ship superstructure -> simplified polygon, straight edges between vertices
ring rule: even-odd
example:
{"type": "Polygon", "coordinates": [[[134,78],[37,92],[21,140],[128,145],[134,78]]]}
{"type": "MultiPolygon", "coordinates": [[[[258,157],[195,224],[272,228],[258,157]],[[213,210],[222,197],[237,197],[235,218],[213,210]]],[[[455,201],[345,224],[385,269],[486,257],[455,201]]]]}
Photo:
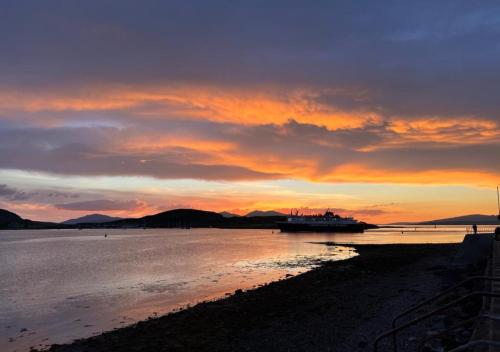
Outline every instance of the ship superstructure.
{"type": "Polygon", "coordinates": [[[298,211],[293,215],[291,214],[287,219],[287,221],[279,222],[276,224],[282,232],[359,232],[363,232],[365,228],[364,224],[351,217],[341,217],[328,210],[323,215],[299,215],[298,211]]]}

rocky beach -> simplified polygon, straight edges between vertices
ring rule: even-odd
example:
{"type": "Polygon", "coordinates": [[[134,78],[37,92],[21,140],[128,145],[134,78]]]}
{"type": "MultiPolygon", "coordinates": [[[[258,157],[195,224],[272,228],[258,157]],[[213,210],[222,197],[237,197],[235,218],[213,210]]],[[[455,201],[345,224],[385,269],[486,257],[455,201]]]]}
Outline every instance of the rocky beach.
{"type": "MultiPolygon", "coordinates": [[[[391,318],[399,312],[457,281],[463,273],[450,271],[449,266],[460,245],[454,244],[395,244],[391,245],[352,245],[360,255],[344,261],[327,262],[315,269],[297,276],[271,283],[249,291],[237,291],[231,296],[215,301],[199,303],[195,306],[159,317],[152,318],[127,327],[118,329],[90,338],[78,340],[70,344],[50,346],[50,352],[88,351],[256,351],[371,351],[373,341],[378,334],[390,328],[391,318]]],[[[411,330],[408,334],[401,336],[402,344],[412,343],[411,330]]]]}

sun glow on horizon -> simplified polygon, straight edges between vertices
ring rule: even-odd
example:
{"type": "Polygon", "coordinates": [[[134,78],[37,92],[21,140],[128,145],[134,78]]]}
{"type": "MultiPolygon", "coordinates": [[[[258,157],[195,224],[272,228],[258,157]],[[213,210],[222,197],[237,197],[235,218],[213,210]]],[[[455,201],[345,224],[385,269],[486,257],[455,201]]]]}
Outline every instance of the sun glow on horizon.
{"type": "Polygon", "coordinates": [[[139,217],[177,208],[191,208],[218,212],[227,211],[242,215],[254,210],[274,210],[288,213],[290,209],[302,209],[317,210],[331,208],[343,215],[353,216],[362,220],[377,223],[389,223],[399,221],[420,221],[473,213],[494,214],[494,193],[491,187],[474,187],[459,185],[433,185],[362,183],[327,183],[291,180],[248,182],[228,182],[187,180],[166,180],[138,177],[101,177],[92,180],[92,188],[88,186],[89,179],[81,176],[65,178],[67,186],[57,188],[60,194],[51,194],[61,180],[57,176],[33,174],[13,170],[0,172],[1,178],[11,185],[15,179],[23,190],[25,199],[0,202],[0,208],[7,208],[26,218],[37,220],[61,221],[95,212],[122,217],[139,217]],[[122,209],[86,208],[86,202],[93,199],[114,199],[113,205],[128,204],[122,209]],[[68,210],[66,205],[73,205],[68,210]],[[80,203],[84,206],[79,210],[80,203]]]}

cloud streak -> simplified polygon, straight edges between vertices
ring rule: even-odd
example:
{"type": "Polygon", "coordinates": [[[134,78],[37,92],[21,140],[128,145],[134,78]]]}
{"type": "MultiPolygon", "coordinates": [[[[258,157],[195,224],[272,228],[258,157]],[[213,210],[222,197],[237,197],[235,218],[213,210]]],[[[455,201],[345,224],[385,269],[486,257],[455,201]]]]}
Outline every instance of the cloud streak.
{"type": "Polygon", "coordinates": [[[144,203],[136,200],[126,201],[120,201],[105,199],[101,199],[97,200],[93,200],[77,202],[55,204],[54,206],[58,209],[64,210],[81,211],[128,211],[137,210],[138,208],[142,208],[146,205],[144,203]]]}
{"type": "MultiPolygon", "coordinates": [[[[37,171],[66,175],[107,176],[148,176],[163,179],[191,179],[229,181],[286,179],[294,178],[332,182],[347,182],[351,176],[355,181],[360,170],[365,170],[363,182],[369,182],[371,174],[377,182],[412,182],[416,183],[443,182],[439,173],[452,172],[471,175],[469,182],[479,174],[485,174],[475,182],[483,185],[488,174],[493,175],[500,171],[497,161],[500,144],[482,136],[481,132],[462,143],[451,139],[445,143],[437,141],[417,141],[406,136],[406,132],[397,133],[391,125],[371,125],[361,128],[330,130],[325,127],[290,120],[286,123],[250,126],[204,122],[185,125],[183,121],[174,121],[154,129],[145,127],[135,128],[88,127],[78,128],[17,128],[0,130],[0,168],[37,171]],[[427,172],[427,177],[422,178],[418,175],[427,172]]],[[[457,127],[457,135],[462,131],[463,127],[457,127]]],[[[465,181],[462,176],[457,183],[465,181]]],[[[447,133],[451,135],[455,132],[451,130],[447,133]]],[[[446,182],[455,182],[447,178],[446,182]]]]}
{"type": "Polygon", "coordinates": [[[13,188],[11,188],[4,184],[0,184],[0,198],[4,198],[9,200],[16,201],[25,200],[30,198],[28,194],[26,193],[13,188]]]}

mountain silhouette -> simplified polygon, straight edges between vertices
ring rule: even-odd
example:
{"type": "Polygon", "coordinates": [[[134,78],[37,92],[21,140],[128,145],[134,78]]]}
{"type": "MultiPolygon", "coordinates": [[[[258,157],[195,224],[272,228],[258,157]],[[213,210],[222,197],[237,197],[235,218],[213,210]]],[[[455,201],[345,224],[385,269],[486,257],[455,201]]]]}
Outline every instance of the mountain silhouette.
{"type": "Polygon", "coordinates": [[[248,217],[267,216],[287,216],[287,214],[282,213],[275,211],[264,211],[256,210],[251,212],[250,212],[244,216],[248,217]]]}
{"type": "Polygon", "coordinates": [[[16,214],[11,212],[4,209],[0,209],[0,226],[2,226],[2,224],[6,224],[18,222],[22,222],[23,220],[21,217],[16,214]]]}
{"type": "Polygon", "coordinates": [[[71,219],[65,220],[67,221],[62,222],[62,224],[71,225],[75,225],[85,223],[104,223],[123,219],[118,217],[113,217],[101,214],[90,214],[77,218],[71,219]]]}
{"type": "Polygon", "coordinates": [[[492,215],[470,214],[472,215],[467,215],[455,217],[440,219],[433,220],[429,221],[420,222],[417,224],[428,225],[468,225],[472,224],[489,225],[500,225],[500,221],[498,219],[496,215],[492,215]]]}
{"type": "Polygon", "coordinates": [[[237,217],[241,216],[240,215],[233,213],[225,211],[223,211],[218,214],[220,214],[226,218],[237,217]]]}
{"type": "Polygon", "coordinates": [[[0,229],[40,229],[63,228],[67,228],[69,227],[61,224],[47,222],[34,221],[27,219],[23,219],[18,215],[12,212],[8,211],[4,209],[0,209],[0,229]]]}
{"type": "Polygon", "coordinates": [[[85,224],[86,227],[133,227],[156,228],[198,228],[203,227],[226,228],[277,228],[275,222],[284,220],[286,216],[254,216],[250,217],[244,216],[226,217],[219,213],[193,209],[175,209],[156,214],[134,219],[124,219],[101,224],[85,224]]]}

